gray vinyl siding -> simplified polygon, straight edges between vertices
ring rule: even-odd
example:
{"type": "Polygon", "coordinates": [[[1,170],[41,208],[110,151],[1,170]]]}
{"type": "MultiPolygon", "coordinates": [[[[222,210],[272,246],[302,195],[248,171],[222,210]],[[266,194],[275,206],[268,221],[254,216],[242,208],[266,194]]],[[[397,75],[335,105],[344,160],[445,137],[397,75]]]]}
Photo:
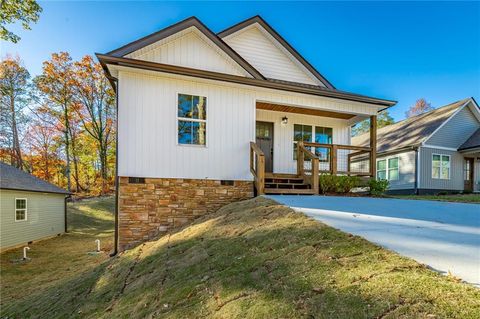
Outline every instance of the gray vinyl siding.
{"type": "Polygon", "coordinates": [[[435,146],[439,146],[451,148],[458,148],[480,127],[480,123],[468,107],[465,107],[454,116],[432,136],[427,141],[426,139],[425,144],[435,146]]]}
{"type": "Polygon", "coordinates": [[[428,189],[459,191],[464,189],[463,169],[464,163],[464,157],[459,152],[440,149],[421,147],[420,150],[420,179],[419,188],[428,189]],[[432,179],[432,154],[450,155],[450,179],[432,179]]]}
{"type": "Polygon", "coordinates": [[[23,244],[43,238],[56,235],[64,232],[64,201],[65,195],[59,194],[55,194],[8,190],[0,189],[0,248],[2,249],[23,244]],[[23,221],[15,221],[15,198],[27,198],[27,220],[23,221]]]}
{"type": "Polygon", "coordinates": [[[399,179],[389,181],[389,190],[411,189],[415,189],[415,151],[409,151],[397,154],[385,156],[381,156],[377,157],[377,162],[379,160],[397,157],[399,158],[399,179]]]}

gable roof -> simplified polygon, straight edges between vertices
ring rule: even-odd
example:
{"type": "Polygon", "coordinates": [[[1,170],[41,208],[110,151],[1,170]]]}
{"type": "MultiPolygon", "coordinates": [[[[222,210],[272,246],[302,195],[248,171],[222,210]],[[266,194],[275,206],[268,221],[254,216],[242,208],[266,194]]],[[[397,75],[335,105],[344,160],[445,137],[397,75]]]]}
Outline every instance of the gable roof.
{"type": "Polygon", "coordinates": [[[118,57],[122,57],[149,45],[161,40],[181,31],[191,27],[195,27],[237,63],[246,71],[255,78],[260,79],[265,79],[262,74],[251,65],[214,33],[199,20],[195,17],[190,17],[184,20],[142,38],[132,42],[112,51],[108,52],[107,55],[118,57]]]}
{"type": "MultiPolygon", "coordinates": [[[[377,130],[377,152],[381,153],[417,146],[421,144],[429,138],[439,127],[468,102],[471,101],[471,98],[467,98],[419,115],[411,117],[402,121],[384,127],[377,130]]],[[[369,146],[369,133],[366,133],[352,138],[352,145],[365,146],[369,146]]]]}
{"type": "Polygon", "coordinates": [[[480,127],[476,132],[465,141],[459,148],[459,150],[465,150],[480,147],[480,127]]]}
{"type": "MultiPolygon", "coordinates": [[[[105,54],[95,54],[103,68],[106,75],[115,91],[116,91],[116,79],[110,72],[109,66],[118,66],[173,74],[227,82],[280,90],[285,91],[339,99],[371,104],[376,105],[384,109],[396,105],[396,101],[378,98],[337,90],[331,84],[326,87],[315,85],[272,79],[267,79],[245,60],[218,36],[212,32],[202,23],[195,17],[191,17],[178,23],[105,54]],[[202,70],[189,67],[148,61],[128,57],[129,54],[144,47],[154,43],[162,39],[186,29],[195,26],[202,33],[232,56],[244,66],[246,71],[251,70],[253,78],[229,74],[206,70],[202,70]]],[[[263,21],[261,25],[275,33],[276,33],[266,22],[258,16],[252,18],[253,24],[257,21],[263,21]]],[[[283,40],[287,46],[294,50],[290,45],[283,40]]]]}
{"type": "Polygon", "coordinates": [[[251,25],[257,23],[266,31],[277,41],[299,62],[316,78],[328,88],[331,89],[335,89],[335,87],[322,75],[296,50],[277,32],[262,18],[258,15],[240,22],[222,31],[217,34],[219,37],[224,38],[251,25]]]}
{"type": "Polygon", "coordinates": [[[47,193],[70,194],[69,192],[52,184],[34,176],[12,166],[2,162],[0,162],[0,189],[19,190],[24,191],[43,192],[47,193]]]}

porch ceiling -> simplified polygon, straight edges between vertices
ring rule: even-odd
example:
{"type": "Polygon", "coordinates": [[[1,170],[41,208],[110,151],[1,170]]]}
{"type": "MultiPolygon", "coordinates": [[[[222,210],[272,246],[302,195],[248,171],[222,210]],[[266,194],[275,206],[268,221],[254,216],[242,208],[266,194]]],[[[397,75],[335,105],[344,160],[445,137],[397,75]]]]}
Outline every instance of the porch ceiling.
{"type": "Polygon", "coordinates": [[[275,104],[263,102],[256,102],[256,108],[258,109],[283,112],[291,113],[295,113],[309,115],[335,118],[349,120],[357,115],[335,112],[331,111],[319,110],[307,108],[297,107],[275,104]]]}

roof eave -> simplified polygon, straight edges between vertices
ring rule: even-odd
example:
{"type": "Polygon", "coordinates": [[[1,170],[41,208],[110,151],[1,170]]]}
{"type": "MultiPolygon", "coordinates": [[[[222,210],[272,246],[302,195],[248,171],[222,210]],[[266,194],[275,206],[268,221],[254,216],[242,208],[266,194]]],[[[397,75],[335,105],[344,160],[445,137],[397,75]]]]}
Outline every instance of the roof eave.
{"type": "Polygon", "coordinates": [[[309,88],[298,86],[291,84],[271,82],[266,80],[251,78],[228,74],[202,70],[166,64],[128,58],[118,57],[96,53],[96,55],[102,65],[108,76],[112,77],[108,69],[107,65],[115,65],[140,69],[174,74],[227,82],[280,90],[326,97],[348,100],[387,107],[395,105],[396,101],[387,100],[364,96],[351,93],[333,90],[309,88]]]}

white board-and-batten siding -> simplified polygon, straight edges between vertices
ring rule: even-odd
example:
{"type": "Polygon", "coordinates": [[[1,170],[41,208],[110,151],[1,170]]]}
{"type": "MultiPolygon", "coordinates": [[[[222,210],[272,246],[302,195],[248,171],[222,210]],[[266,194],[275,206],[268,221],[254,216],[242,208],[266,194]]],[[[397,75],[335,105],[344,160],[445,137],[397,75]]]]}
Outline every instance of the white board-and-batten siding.
{"type": "MultiPolygon", "coordinates": [[[[375,114],[375,107],[358,103],[285,92],[178,76],[166,76],[162,73],[144,72],[133,72],[120,70],[118,75],[119,81],[118,99],[119,175],[140,177],[205,179],[252,180],[249,165],[249,143],[255,140],[255,122],[258,113],[260,117],[267,113],[256,112],[256,101],[263,101],[288,105],[293,105],[366,115],[375,114]],[[177,97],[179,93],[203,96],[207,97],[207,147],[197,146],[177,145],[177,97]]],[[[347,121],[306,116],[302,117],[302,124],[314,123],[325,124],[327,120],[334,125],[338,134],[334,134],[334,142],[345,142],[349,125],[347,121]]],[[[290,147],[283,152],[290,154],[283,165],[277,160],[279,170],[291,171],[291,135],[285,135],[285,141],[281,144],[290,147]]],[[[294,121],[296,114],[279,112],[276,120],[281,121],[280,115],[285,114],[294,121]]]]}
{"type": "Polygon", "coordinates": [[[237,63],[203,34],[193,27],[187,29],[129,54],[125,57],[141,60],[172,65],[182,66],[196,69],[223,73],[241,76],[252,77],[237,63]]]}
{"type": "Polygon", "coordinates": [[[0,189],[0,248],[3,249],[24,244],[44,238],[54,236],[64,232],[65,222],[64,215],[65,195],[61,194],[41,193],[36,192],[20,191],[0,189]],[[15,198],[23,198],[27,199],[27,220],[15,221],[15,198]]]}
{"type": "Polygon", "coordinates": [[[266,77],[288,81],[325,86],[317,79],[269,34],[257,24],[248,27],[226,37],[223,40],[237,52],[255,68],[266,77]]]}

